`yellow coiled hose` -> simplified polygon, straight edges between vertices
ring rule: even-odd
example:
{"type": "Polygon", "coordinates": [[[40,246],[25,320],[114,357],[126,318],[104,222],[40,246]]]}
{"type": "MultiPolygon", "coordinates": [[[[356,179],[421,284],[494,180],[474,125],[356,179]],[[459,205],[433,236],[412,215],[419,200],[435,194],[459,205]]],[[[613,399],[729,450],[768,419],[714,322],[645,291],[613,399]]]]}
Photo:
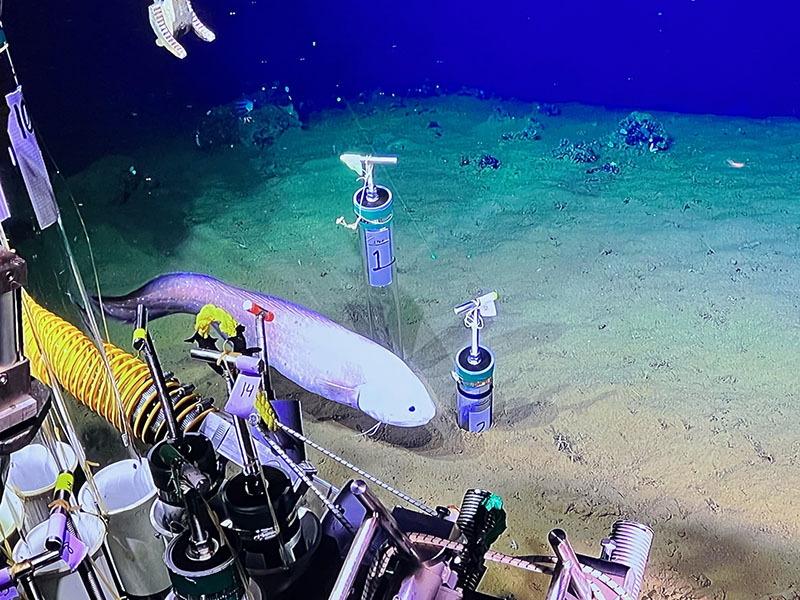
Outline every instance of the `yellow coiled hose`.
{"type": "MultiPolygon", "coordinates": [[[[53,374],[65,390],[80,402],[122,431],[123,422],[102,357],[92,340],[76,327],[37,304],[28,294],[23,293],[23,328],[25,353],[30,362],[32,375],[49,386],[50,379],[41,354],[47,356],[53,374]]],[[[156,391],[147,366],[143,361],[108,342],[103,343],[127,419],[135,436],[144,442],[153,443],[167,434],[156,391]]],[[[182,385],[174,377],[168,377],[167,388],[172,398],[177,421],[184,431],[194,431],[206,415],[213,410],[209,402],[202,400],[191,385],[182,385]]]]}

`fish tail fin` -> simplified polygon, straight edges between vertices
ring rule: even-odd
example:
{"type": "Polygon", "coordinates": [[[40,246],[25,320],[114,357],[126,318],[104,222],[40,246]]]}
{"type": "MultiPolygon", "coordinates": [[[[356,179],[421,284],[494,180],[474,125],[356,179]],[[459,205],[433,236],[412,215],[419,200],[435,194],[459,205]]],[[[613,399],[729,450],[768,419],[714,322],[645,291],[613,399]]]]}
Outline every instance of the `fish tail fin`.
{"type": "Polygon", "coordinates": [[[90,296],[91,303],[111,318],[129,323],[135,321],[138,305],[143,304],[148,310],[148,316],[150,320],[177,313],[185,313],[196,314],[203,305],[202,296],[197,288],[207,279],[213,279],[205,275],[179,272],[159,276],[126,295],[113,297],[105,297],[90,296]]]}

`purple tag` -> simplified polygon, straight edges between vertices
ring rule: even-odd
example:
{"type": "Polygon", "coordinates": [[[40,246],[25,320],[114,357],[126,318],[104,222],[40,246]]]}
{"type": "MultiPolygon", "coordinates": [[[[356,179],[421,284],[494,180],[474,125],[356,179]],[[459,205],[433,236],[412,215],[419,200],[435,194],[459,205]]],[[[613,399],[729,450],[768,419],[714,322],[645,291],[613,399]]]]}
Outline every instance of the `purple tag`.
{"type": "Polygon", "coordinates": [[[7,566],[7,568],[0,570],[0,600],[11,600],[18,597],[18,593],[16,588],[13,584],[13,579],[11,575],[11,570],[7,566]]]}
{"type": "Polygon", "coordinates": [[[366,229],[365,234],[368,275],[370,285],[374,287],[384,287],[392,284],[392,269],[395,259],[392,254],[391,231],[389,227],[374,230],[366,229]]]}
{"type": "Polygon", "coordinates": [[[257,375],[249,375],[244,373],[240,373],[237,377],[229,399],[224,409],[232,414],[245,419],[253,412],[255,402],[259,388],[261,384],[261,377],[257,375]]]}
{"type": "Polygon", "coordinates": [[[64,562],[66,562],[71,572],[75,570],[84,559],[88,553],[88,549],[84,543],[78,538],[67,531],[62,548],[61,557],[64,562]]]}
{"type": "Polygon", "coordinates": [[[32,203],[39,227],[44,229],[56,222],[59,216],[59,211],[44,161],[35,136],[32,124],[26,109],[21,87],[18,88],[4,97],[9,108],[7,131],[11,143],[12,157],[21,171],[25,185],[32,203]]]}
{"type": "Polygon", "coordinates": [[[4,221],[11,216],[10,210],[3,190],[1,185],[0,188],[0,222],[4,221]]]}
{"type": "Polygon", "coordinates": [[[236,367],[239,371],[248,375],[259,375],[260,358],[242,355],[236,358],[236,367]]]}
{"type": "Polygon", "coordinates": [[[12,585],[9,587],[0,591],[0,600],[12,600],[19,597],[19,595],[16,587],[12,585]]]}

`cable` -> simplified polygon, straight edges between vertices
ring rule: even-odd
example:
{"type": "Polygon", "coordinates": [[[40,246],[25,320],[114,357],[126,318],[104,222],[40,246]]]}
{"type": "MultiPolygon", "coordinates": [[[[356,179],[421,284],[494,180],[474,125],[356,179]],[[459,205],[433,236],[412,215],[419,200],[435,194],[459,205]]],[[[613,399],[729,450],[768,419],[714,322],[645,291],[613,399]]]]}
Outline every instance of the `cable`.
{"type": "MultiPolygon", "coordinates": [[[[23,293],[23,326],[25,353],[30,362],[32,375],[47,385],[51,382],[42,356],[46,356],[54,376],[73,397],[123,432],[126,422],[136,437],[148,443],[152,443],[166,435],[164,420],[148,367],[143,361],[108,342],[103,342],[110,369],[111,375],[116,382],[124,408],[124,423],[102,355],[91,339],[76,327],[37,304],[27,293],[23,293]]],[[[172,377],[167,383],[179,423],[185,431],[194,430],[213,407],[206,407],[191,386],[182,385],[172,377]]]]}
{"type": "Polygon", "coordinates": [[[313,482],[308,476],[283,450],[277,443],[269,437],[267,432],[262,432],[262,434],[274,453],[278,455],[307,486],[318,498],[328,510],[351,535],[355,535],[356,531],[352,524],[346,518],[342,509],[326,497],[321,491],[317,489],[313,482]]]}
{"type": "MultiPolygon", "coordinates": [[[[525,559],[489,550],[484,556],[485,560],[538,573],[549,574],[548,570],[525,559]]],[[[461,543],[437,537],[432,535],[419,533],[409,533],[408,537],[415,544],[451,550],[457,552],[463,551],[464,547],[461,543]]],[[[581,565],[582,571],[586,574],[608,586],[616,595],[614,600],[635,600],[625,589],[603,572],[585,565],[581,565]]],[[[594,583],[592,589],[599,598],[603,598],[603,595],[594,583]]],[[[546,558],[554,561],[554,557],[541,557],[546,558]]]]}
{"type": "Polygon", "coordinates": [[[329,451],[305,436],[295,431],[279,421],[275,422],[279,428],[293,437],[317,450],[326,456],[342,464],[361,476],[397,496],[422,511],[432,516],[437,516],[437,512],[421,502],[394,488],[351,463],[329,451]]]}

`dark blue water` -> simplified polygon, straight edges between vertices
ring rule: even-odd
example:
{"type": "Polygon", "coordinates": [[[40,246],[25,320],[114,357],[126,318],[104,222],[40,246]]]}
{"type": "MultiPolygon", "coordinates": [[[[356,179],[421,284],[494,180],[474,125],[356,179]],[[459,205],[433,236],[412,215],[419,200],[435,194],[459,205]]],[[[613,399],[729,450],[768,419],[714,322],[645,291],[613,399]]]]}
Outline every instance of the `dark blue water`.
{"type": "Polygon", "coordinates": [[[655,2],[640,0],[589,2],[379,0],[373,3],[351,2],[236,0],[196,0],[196,10],[219,37],[212,45],[187,37],[188,59],[180,61],[154,45],[147,18],[147,2],[18,2],[6,0],[4,23],[28,101],[47,142],[70,171],[95,157],[137,142],[137,136],[155,129],[189,131],[197,116],[212,106],[229,101],[276,79],[290,86],[297,104],[309,110],[376,88],[401,92],[429,80],[450,90],[466,85],[497,95],[556,102],[568,101],[638,108],[755,116],[796,114],[800,105],[800,8],[796,2],[693,1],[655,2]]]}

